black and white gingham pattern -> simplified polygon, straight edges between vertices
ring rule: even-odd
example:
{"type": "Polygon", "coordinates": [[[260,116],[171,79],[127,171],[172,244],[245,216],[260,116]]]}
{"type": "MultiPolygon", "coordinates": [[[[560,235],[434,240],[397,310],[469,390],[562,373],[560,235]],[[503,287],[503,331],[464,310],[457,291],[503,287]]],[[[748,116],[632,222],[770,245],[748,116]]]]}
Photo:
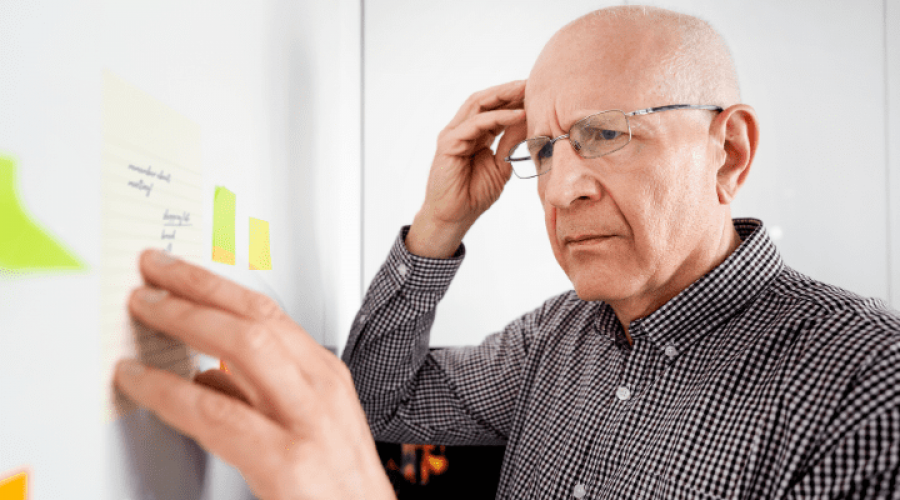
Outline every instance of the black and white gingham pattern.
{"type": "Polygon", "coordinates": [[[573,291],[557,296],[489,337],[479,346],[428,352],[429,332],[435,309],[465,255],[463,249],[451,260],[431,260],[410,255],[404,246],[405,228],[370,288],[347,343],[343,359],[351,369],[374,435],[381,440],[443,444],[506,444],[498,499],[657,498],[900,498],[900,319],[879,303],[811,279],[785,266],[759,220],[737,218],[734,223],[744,242],[726,261],[659,309],[630,325],[635,346],[629,347],[612,309],[604,303],[580,301],[573,291]]]}

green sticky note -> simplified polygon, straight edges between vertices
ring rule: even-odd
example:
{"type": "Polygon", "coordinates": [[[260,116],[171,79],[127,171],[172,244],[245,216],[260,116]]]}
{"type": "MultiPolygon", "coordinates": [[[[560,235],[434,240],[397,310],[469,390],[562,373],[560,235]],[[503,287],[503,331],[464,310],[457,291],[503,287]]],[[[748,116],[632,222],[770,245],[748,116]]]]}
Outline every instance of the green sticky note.
{"type": "Polygon", "coordinates": [[[231,265],[235,265],[235,219],[236,195],[225,187],[217,186],[214,198],[213,229],[213,261],[231,265]]]}
{"type": "Polygon", "coordinates": [[[21,203],[16,188],[16,163],[12,158],[0,156],[0,273],[9,272],[47,270],[78,270],[86,267],[80,260],[52,235],[33,220],[21,203]]]}

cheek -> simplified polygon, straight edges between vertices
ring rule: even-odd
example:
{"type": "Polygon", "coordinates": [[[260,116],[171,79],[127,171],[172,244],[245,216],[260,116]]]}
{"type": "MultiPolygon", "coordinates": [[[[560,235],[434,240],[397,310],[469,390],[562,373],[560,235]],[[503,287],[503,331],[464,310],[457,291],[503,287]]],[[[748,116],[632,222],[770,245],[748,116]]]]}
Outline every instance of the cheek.
{"type": "Polygon", "coordinates": [[[715,182],[701,165],[705,159],[694,154],[688,154],[682,157],[681,161],[657,167],[654,171],[657,175],[649,183],[645,198],[651,202],[646,208],[647,232],[644,236],[650,239],[652,245],[662,252],[668,253],[681,245],[685,237],[694,235],[699,227],[705,226],[707,222],[707,204],[711,199],[709,194],[715,194],[715,182]]]}
{"type": "Polygon", "coordinates": [[[555,207],[545,201],[544,196],[543,178],[538,178],[537,188],[540,202],[544,211],[545,227],[550,245],[555,258],[562,269],[568,274],[568,266],[563,257],[563,254],[557,238],[556,227],[556,217],[557,213],[555,207]]]}
{"type": "Polygon", "coordinates": [[[554,256],[561,267],[565,272],[569,268],[563,258],[563,256],[556,232],[556,209],[552,206],[546,203],[543,203],[543,207],[545,216],[545,227],[554,256]]]}
{"type": "Polygon", "coordinates": [[[623,200],[620,205],[625,219],[630,229],[634,251],[632,257],[645,266],[653,267],[655,262],[670,252],[676,242],[679,228],[689,223],[685,218],[685,203],[689,203],[691,180],[685,178],[675,165],[667,164],[648,165],[642,174],[636,179],[639,184],[631,187],[628,200],[623,200]]]}

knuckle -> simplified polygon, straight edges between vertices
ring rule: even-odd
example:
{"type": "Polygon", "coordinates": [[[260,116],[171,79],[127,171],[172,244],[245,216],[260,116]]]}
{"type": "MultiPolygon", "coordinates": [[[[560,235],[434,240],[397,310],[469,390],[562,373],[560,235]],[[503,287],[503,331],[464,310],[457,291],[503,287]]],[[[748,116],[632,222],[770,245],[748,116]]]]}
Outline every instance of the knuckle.
{"type": "Polygon", "coordinates": [[[258,322],[253,322],[242,333],[238,339],[237,346],[238,352],[234,354],[257,353],[266,353],[271,351],[274,343],[274,337],[271,331],[264,323],[258,322]]]}
{"type": "Polygon", "coordinates": [[[246,300],[248,311],[252,317],[259,317],[267,319],[275,318],[280,316],[281,312],[280,306],[269,296],[262,294],[248,291],[246,300]]]}
{"type": "Polygon", "coordinates": [[[468,113],[477,113],[481,110],[483,97],[483,92],[478,92],[472,95],[465,101],[464,107],[468,113]]]}
{"type": "Polygon", "coordinates": [[[193,305],[183,301],[177,301],[172,308],[172,313],[173,325],[191,325],[195,324],[198,318],[198,309],[193,305]]]}
{"type": "Polygon", "coordinates": [[[222,282],[221,279],[199,268],[191,266],[187,268],[185,275],[185,281],[189,295],[200,298],[207,298],[215,294],[222,282]]]}
{"type": "Polygon", "coordinates": [[[338,359],[336,365],[336,369],[339,379],[344,383],[345,387],[349,387],[353,388],[355,394],[355,386],[351,371],[349,369],[346,364],[339,360],[338,359]]]}
{"type": "Polygon", "coordinates": [[[214,424],[227,426],[229,427],[233,426],[237,427],[237,422],[240,418],[239,414],[233,411],[232,406],[226,397],[213,393],[207,392],[203,392],[199,397],[198,405],[202,414],[207,421],[214,424]]]}
{"type": "Polygon", "coordinates": [[[322,346],[323,354],[323,361],[328,377],[323,377],[330,386],[336,385],[340,390],[345,391],[349,389],[355,393],[355,387],[351,372],[344,362],[322,346]]]}
{"type": "Polygon", "coordinates": [[[443,140],[439,140],[437,146],[437,154],[446,153],[455,150],[454,145],[448,139],[444,138],[443,140]]]}

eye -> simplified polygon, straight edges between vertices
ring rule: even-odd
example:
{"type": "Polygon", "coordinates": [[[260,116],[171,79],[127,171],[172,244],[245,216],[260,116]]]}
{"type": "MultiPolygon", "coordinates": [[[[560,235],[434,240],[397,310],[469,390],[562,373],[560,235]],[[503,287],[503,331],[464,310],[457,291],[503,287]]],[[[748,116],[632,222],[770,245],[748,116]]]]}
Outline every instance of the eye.
{"type": "Polygon", "coordinates": [[[553,146],[552,142],[548,141],[539,151],[537,156],[539,160],[542,160],[551,157],[553,152],[553,146]]]}
{"type": "Polygon", "coordinates": [[[584,131],[585,139],[588,141],[611,141],[616,139],[621,136],[624,132],[617,130],[592,127],[587,127],[584,131]]]}
{"type": "Polygon", "coordinates": [[[600,131],[601,137],[605,140],[613,140],[622,135],[622,132],[615,130],[611,130],[605,129],[600,131]]]}

